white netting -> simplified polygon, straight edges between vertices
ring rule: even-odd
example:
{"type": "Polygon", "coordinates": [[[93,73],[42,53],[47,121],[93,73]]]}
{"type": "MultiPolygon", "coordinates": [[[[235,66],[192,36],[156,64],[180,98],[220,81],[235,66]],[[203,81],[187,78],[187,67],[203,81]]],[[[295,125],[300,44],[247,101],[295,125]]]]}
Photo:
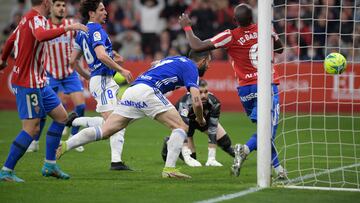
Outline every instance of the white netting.
{"type": "Polygon", "coordinates": [[[285,183],[293,185],[347,188],[355,188],[360,189],[360,58],[360,0],[298,0],[294,1],[274,0],[274,28],[279,34],[285,48],[283,54],[275,60],[275,64],[280,72],[280,82],[281,116],[276,141],[280,162],[287,169],[289,178],[285,183]],[[339,52],[347,58],[348,65],[346,71],[340,75],[330,75],[325,73],[323,67],[323,58],[331,52],[339,52]]]}

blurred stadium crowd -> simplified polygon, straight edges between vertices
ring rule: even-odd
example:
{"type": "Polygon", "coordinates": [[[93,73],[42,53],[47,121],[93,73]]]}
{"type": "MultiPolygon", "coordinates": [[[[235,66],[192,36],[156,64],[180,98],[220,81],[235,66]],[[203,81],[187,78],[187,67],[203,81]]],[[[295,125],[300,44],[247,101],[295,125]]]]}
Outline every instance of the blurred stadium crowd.
{"type": "MultiPolygon", "coordinates": [[[[127,60],[159,59],[171,55],[186,54],[189,48],[184,33],[178,23],[178,18],[181,13],[185,12],[189,13],[193,22],[193,31],[202,39],[207,39],[228,28],[235,28],[233,17],[233,8],[240,3],[248,3],[253,7],[256,15],[257,0],[103,0],[108,12],[108,21],[105,28],[111,36],[114,48],[127,60]]],[[[286,48],[285,52],[277,59],[278,61],[321,60],[330,52],[335,51],[343,53],[349,61],[360,62],[360,0],[274,0],[274,29],[279,35],[286,48]]],[[[8,35],[15,29],[23,14],[29,7],[26,0],[18,0],[11,13],[11,21],[2,32],[1,46],[8,35]]],[[[81,21],[79,12],[80,0],[68,0],[68,17],[72,17],[81,21]]],[[[216,50],[212,53],[215,60],[226,60],[227,56],[223,50],[216,50]]]]}

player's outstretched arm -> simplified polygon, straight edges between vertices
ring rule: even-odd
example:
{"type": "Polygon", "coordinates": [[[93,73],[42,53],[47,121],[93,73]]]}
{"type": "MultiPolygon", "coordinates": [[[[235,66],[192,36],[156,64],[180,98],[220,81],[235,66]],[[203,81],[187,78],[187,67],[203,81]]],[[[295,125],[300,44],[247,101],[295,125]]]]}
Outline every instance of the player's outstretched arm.
{"type": "MultiPolygon", "coordinates": [[[[18,28],[16,28],[12,34],[9,37],[5,43],[4,47],[2,51],[1,59],[0,70],[2,70],[7,67],[7,63],[6,63],[9,56],[14,46],[14,43],[16,38],[16,34],[18,30],[18,28]]],[[[16,49],[15,51],[17,51],[16,49]]]]}
{"type": "Polygon", "coordinates": [[[82,56],[82,52],[81,51],[77,49],[73,49],[73,51],[70,58],[70,66],[75,70],[83,77],[87,80],[91,79],[90,78],[90,72],[86,70],[79,65],[79,61],[81,56],[82,56]]]}
{"type": "Polygon", "coordinates": [[[64,28],[66,32],[69,31],[82,31],[87,32],[88,30],[87,26],[84,25],[80,23],[75,23],[65,26],[65,28],[64,28]]]}
{"type": "Polygon", "coordinates": [[[192,104],[194,112],[196,116],[196,121],[201,125],[199,126],[204,126],[206,125],[206,121],[203,115],[203,107],[200,96],[200,92],[198,88],[192,87],[190,87],[190,92],[192,100],[192,104]]]}
{"type": "Polygon", "coordinates": [[[181,26],[184,30],[186,35],[186,37],[189,42],[190,48],[196,51],[205,51],[215,49],[215,47],[212,42],[208,39],[203,41],[198,38],[193,32],[191,28],[191,21],[187,14],[183,13],[180,17],[179,15],[179,22],[181,26]]]}
{"type": "Polygon", "coordinates": [[[98,59],[108,67],[122,74],[126,79],[129,84],[133,79],[131,72],[126,69],[122,67],[118,64],[107,54],[104,46],[100,45],[98,46],[96,46],[94,50],[98,59]]]}
{"type": "Polygon", "coordinates": [[[85,32],[87,32],[87,28],[86,26],[79,23],[76,23],[63,27],[52,29],[50,29],[46,30],[43,26],[39,26],[35,29],[34,33],[34,37],[39,41],[42,42],[46,41],[51,40],[60,36],[68,31],[73,30],[81,30],[85,32]]]}

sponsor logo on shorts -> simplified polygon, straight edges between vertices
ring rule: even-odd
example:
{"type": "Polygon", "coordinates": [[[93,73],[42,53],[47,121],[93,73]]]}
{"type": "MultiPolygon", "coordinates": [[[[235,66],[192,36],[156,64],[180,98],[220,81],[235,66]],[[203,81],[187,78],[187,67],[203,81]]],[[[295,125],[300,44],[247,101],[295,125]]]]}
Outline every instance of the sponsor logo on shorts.
{"type": "Polygon", "coordinates": [[[138,109],[140,109],[148,107],[148,105],[144,102],[136,102],[128,100],[122,100],[121,99],[120,104],[126,106],[130,106],[134,107],[138,109]]]}
{"type": "Polygon", "coordinates": [[[242,102],[246,102],[251,100],[257,98],[257,93],[251,93],[245,96],[241,96],[240,98],[242,102]]]}

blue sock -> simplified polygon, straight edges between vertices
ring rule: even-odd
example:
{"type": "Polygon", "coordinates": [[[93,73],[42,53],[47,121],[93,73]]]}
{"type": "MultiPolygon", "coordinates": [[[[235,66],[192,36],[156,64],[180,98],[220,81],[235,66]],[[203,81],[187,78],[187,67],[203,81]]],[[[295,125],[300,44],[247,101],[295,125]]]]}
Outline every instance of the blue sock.
{"type": "Polygon", "coordinates": [[[251,152],[257,149],[257,133],[254,133],[251,137],[247,142],[246,144],[249,148],[250,152],[251,152]]]}
{"type": "MultiPolygon", "coordinates": [[[[79,117],[83,117],[84,115],[85,108],[85,104],[81,104],[77,106],[76,106],[74,111],[78,114],[79,117]]],[[[78,133],[80,127],[72,127],[71,134],[72,135],[74,135],[78,133]]]]}
{"type": "Polygon", "coordinates": [[[63,130],[65,125],[57,122],[53,121],[48,130],[46,138],[46,160],[51,161],[55,161],[56,159],[56,150],[58,147],[61,139],[62,133],[63,130]]]}
{"type": "Polygon", "coordinates": [[[10,169],[12,170],[14,169],[16,164],[26,151],[28,147],[31,143],[33,140],[33,139],[28,133],[23,130],[22,130],[15,139],[10,148],[10,151],[6,161],[4,165],[5,167],[10,169]]]}
{"type": "Polygon", "coordinates": [[[274,169],[275,168],[280,165],[278,158],[278,155],[274,144],[272,141],[271,152],[271,158],[274,169]]]}
{"type": "Polygon", "coordinates": [[[41,135],[46,122],[46,118],[42,118],[41,120],[40,118],[40,129],[39,133],[34,139],[35,141],[39,141],[41,135]]]}

